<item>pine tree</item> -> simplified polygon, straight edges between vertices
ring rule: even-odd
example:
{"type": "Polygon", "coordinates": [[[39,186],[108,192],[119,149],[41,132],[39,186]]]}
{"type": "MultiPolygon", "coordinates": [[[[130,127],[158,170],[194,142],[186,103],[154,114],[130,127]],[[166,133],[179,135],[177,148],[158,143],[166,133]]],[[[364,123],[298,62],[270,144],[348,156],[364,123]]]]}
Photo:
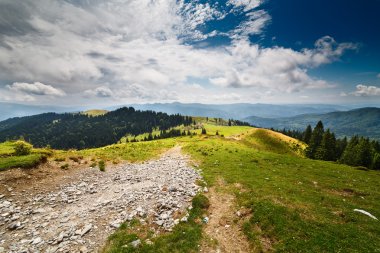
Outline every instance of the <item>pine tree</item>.
{"type": "Polygon", "coordinates": [[[207,134],[207,132],[205,128],[202,128],[202,132],[200,133],[204,134],[207,134]]]}
{"type": "Polygon", "coordinates": [[[330,132],[329,128],[323,135],[323,137],[320,146],[316,149],[315,158],[321,160],[329,161],[333,161],[336,160],[336,139],[334,134],[330,132]]]}
{"type": "Polygon", "coordinates": [[[359,140],[358,136],[355,136],[351,138],[346,147],[344,151],[340,160],[338,160],[342,163],[353,166],[356,163],[355,158],[356,147],[358,144],[359,140]]]}
{"type": "Polygon", "coordinates": [[[324,132],[323,122],[319,121],[313,131],[311,137],[309,146],[306,151],[307,158],[308,157],[313,159],[314,157],[315,159],[315,155],[316,151],[320,145],[321,144],[324,132]]]}
{"type": "Polygon", "coordinates": [[[303,136],[303,140],[306,144],[310,144],[310,141],[312,133],[312,129],[310,125],[308,125],[305,131],[303,136]]]}
{"type": "Polygon", "coordinates": [[[370,167],[372,163],[372,155],[371,148],[370,144],[369,139],[365,138],[362,137],[359,141],[358,145],[356,147],[356,158],[357,160],[355,165],[362,166],[366,166],[364,167],[370,168],[370,167]]]}
{"type": "Polygon", "coordinates": [[[373,159],[371,169],[378,170],[380,170],[380,153],[375,153],[373,159]]]}
{"type": "Polygon", "coordinates": [[[346,148],[348,143],[347,141],[347,137],[342,138],[344,139],[337,139],[336,142],[336,158],[339,159],[342,157],[343,153],[346,148]]]}

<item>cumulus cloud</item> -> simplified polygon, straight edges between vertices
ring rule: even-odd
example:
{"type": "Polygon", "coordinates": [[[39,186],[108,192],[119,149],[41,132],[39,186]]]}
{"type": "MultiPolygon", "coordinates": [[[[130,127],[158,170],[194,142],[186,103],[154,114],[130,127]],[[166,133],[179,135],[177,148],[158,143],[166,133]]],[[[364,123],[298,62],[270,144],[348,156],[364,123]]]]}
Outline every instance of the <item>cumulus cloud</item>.
{"type": "Polygon", "coordinates": [[[102,98],[106,98],[111,97],[113,96],[113,92],[107,87],[103,86],[99,87],[98,87],[92,90],[88,90],[84,91],[85,98],[86,97],[92,97],[94,96],[102,98]]]}
{"type": "Polygon", "coordinates": [[[13,84],[5,86],[8,88],[8,89],[17,93],[23,93],[29,95],[50,96],[65,96],[66,94],[65,92],[59,89],[55,88],[50,85],[46,85],[42,83],[38,82],[30,83],[26,83],[14,82],[13,84]]]}
{"type": "Polygon", "coordinates": [[[361,84],[356,86],[356,92],[355,90],[352,94],[355,96],[380,96],[380,87],[372,86],[370,86],[361,84]]]}
{"type": "Polygon", "coordinates": [[[245,12],[249,11],[258,7],[262,4],[263,1],[261,0],[229,0],[227,3],[227,5],[231,5],[234,6],[235,10],[237,8],[243,8],[245,12]]]}
{"type": "Polygon", "coordinates": [[[274,94],[278,92],[296,92],[303,89],[331,87],[331,84],[308,74],[308,70],[339,60],[345,51],[355,49],[356,45],[349,43],[338,43],[331,37],[326,36],[318,40],[313,48],[304,49],[300,51],[281,47],[264,48],[249,41],[248,37],[261,34],[272,18],[265,10],[259,9],[263,1],[255,0],[229,0],[225,6],[217,2],[214,4],[197,1],[169,0],[141,0],[137,1],[99,0],[95,1],[77,0],[57,1],[59,0],[22,1],[2,0],[0,6],[0,83],[9,83],[10,79],[14,84],[7,86],[0,84],[0,93],[11,92],[33,96],[38,95],[61,96],[69,94],[64,101],[76,95],[79,97],[147,102],[158,101],[169,101],[194,96],[195,101],[202,94],[211,99],[234,93],[229,99],[256,97],[260,94],[274,94]],[[206,30],[208,22],[218,22],[229,15],[239,16],[240,23],[228,31],[206,30]],[[214,36],[227,36],[233,40],[230,44],[213,47],[196,47],[192,44],[214,36]],[[201,80],[201,86],[211,86],[222,91],[214,96],[215,90],[194,88],[191,79],[201,80]],[[231,88],[235,92],[225,92],[231,88]]]}

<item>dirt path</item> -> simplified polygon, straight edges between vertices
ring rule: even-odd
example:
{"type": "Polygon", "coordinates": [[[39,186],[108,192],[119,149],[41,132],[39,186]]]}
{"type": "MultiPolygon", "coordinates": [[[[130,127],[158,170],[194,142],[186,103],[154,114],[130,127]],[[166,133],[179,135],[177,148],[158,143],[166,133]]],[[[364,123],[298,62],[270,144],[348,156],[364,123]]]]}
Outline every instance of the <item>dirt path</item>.
{"type": "Polygon", "coordinates": [[[203,245],[202,252],[213,253],[211,252],[220,253],[243,253],[250,252],[250,248],[247,240],[240,228],[239,223],[233,222],[239,220],[239,211],[237,214],[235,200],[233,195],[217,191],[215,187],[212,187],[207,195],[210,201],[209,216],[209,221],[205,228],[205,232],[208,238],[208,242],[203,245]]]}
{"type": "Polygon", "coordinates": [[[179,221],[174,218],[180,213],[184,214],[189,202],[200,188],[193,183],[201,176],[188,165],[188,158],[182,155],[178,146],[163,155],[160,159],[138,164],[122,164],[107,168],[105,173],[96,169],[87,167],[65,175],[51,173],[48,177],[34,181],[34,175],[28,176],[30,184],[13,188],[9,186],[0,195],[0,252],[97,252],[104,243],[106,239],[123,221],[138,218],[147,222],[151,222],[157,233],[162,230],[169,230],[179,221]],[[52,182],[45,187],[41,182],[52,182]]]}

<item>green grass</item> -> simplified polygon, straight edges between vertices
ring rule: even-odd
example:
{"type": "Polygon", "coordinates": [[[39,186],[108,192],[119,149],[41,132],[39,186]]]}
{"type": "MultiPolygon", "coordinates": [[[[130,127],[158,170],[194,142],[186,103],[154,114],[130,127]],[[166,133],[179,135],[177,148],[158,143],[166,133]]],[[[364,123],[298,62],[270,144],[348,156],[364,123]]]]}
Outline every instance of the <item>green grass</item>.
{"type": "Polygon", "coordinates": [[[112,161],[119,160],[124,160],[132,162],[138,162],[143,161],[154,158],[160,155],[164,151],[173,147],[176,145],[176,138],[167,139],[145,142],[128,143],[116,144],[110,145],[105,147],[99,148],[80,150],[57,151],[55,155],[56,158],[61,159],[68,157],[75,156],[90,157],[96,160],[112,161]]]}
{"type": "Polygon", "coordinates": [[[0,143],[0,157],[4,156],[8,156],[13,154],[14,152],[14,142],[6,141],[8,142],[0,143]]]}
{"type": "Polygon", "coordinates": [[[45,160],[46,160],[46,156],[39,154],[30,154],[32,155],[18,156],[12,156],[0,158],[0,171],[12,168],[31,168],[36,166],[45,160]]]}
{"type": "Polygon", "coordinates": [[[0,171],[13,168],[32,168],[45,161],[48,156],[52,155],[52,151],[49,149],[32,149],[31,154],[27,155],[19,156],[14,156],[15,148],[15,142],[9,141],[0,144],[0,171]]]}
{"type": "Polygon", "coordinates": [[[95,117],[96,116],[100,116],[105,114],[109,112],[106,110],[92,109],[94,110],[88,110],[81,113],[82,114],[95,117]]]}
{"type": "Polygon", "coordinates": [[[254,133],[242,141],[236,141],[220,138],[210,138],[197,141],[185,146],[185,150],[191,154],[194,159],[202,162],[201,167],[205,178],[211,185],[215,185],[218,178],[224,179],[228,184],[222,188],[236,195],[237,201],[237,206],[244,206],[250,209],[252,214],[250,219],[245,223],[243,230],[253,246],[260,251],[260,239],[265,238],[271,240],[274,251],[283,252],[375,252],[380,249],[380,223],[364,215],[352,211],[356,208],[363,209],[380,218],[380,194],[378,185],[380,173],[376,171],[363,171],[335,163],[311,160],[303,158],[291,152],[292,147],[269,139],[269,135],[262,133],[254,133]],[[235,183],[241,184],[244,190],[235,187],[235,183]],[[273,146],[273,150],[268,151],[267,145],[273,146]]]}

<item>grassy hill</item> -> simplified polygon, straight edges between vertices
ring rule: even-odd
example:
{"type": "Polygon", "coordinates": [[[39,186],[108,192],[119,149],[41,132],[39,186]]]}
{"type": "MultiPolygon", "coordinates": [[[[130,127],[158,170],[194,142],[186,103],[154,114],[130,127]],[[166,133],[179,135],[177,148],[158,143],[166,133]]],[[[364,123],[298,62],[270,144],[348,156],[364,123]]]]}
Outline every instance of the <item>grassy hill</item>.
{"type": "MultiPolygon", "coordinates": [[[[378,184],[380,177],[380,171],[365,171],[332,162],[326,162],[307,159],[303,157],[304,143],[269,130],[236,126],[231,127],[212,124],[204,124],[208,135],[196,135],[144,142],[116,144],[100,148],[75,151],[56,151],[52,159],[79,156],[95,160],[103,159],[110,164],[116,160],[141,161],[155,157],[165,150],[176,145],[181,145],[185,153],[190,154],[194,163],[198,165],[209,187],[216,191],[231,194],[234,198],[233,210],[242,211],[243,216],[236,216],[230,222],[240,227],[253,252],[376,252],[380,247],[380,222],[353,210],[363,209],[380,218],[380,195],[378,184]]],[[[134,221],[125,223],[108,240],[103,252],[199,252],[197,245],[210,244],[211,248],[219,243],[211,242],[204,230],[201,220],[208,215],[206,202],[200,194],[193,201],[193,208],[188,222],[180,222],[172,231],[155,237],[149,228],[134,221]],[[137,249],[127,245],[136,238],[140,238],[142,243],[137,249]],[[153,244],[145,243],[148,238],[153,244]]],[[[3,149],[12,152],[6,144],[3,149]]],[[[209,197],[212,192],[204,194],[209,197]]]]}
{"type": "Polygon", "coordinates": [[[94,109],[90,110],[89,110],[82,112],[83,115],[94,116],[100,116],[105,114],[109,112],[108,110],[94,109]]]}
{"type": "Polygon", "coordinates": [[[293,117],[283,118],[262,118],[254,116],[246,118],[245,120],[254,125],[262,127],[280,129],[284,128],[289,129],[304,130],[308,124],[315,126],[320,119],[324,124],[326,128],[330,128],[339,137],[358,135],[380,140],[380,108],[362,108],[343,112],[334,112],[323,114],[306,114],[293,117]]]}

